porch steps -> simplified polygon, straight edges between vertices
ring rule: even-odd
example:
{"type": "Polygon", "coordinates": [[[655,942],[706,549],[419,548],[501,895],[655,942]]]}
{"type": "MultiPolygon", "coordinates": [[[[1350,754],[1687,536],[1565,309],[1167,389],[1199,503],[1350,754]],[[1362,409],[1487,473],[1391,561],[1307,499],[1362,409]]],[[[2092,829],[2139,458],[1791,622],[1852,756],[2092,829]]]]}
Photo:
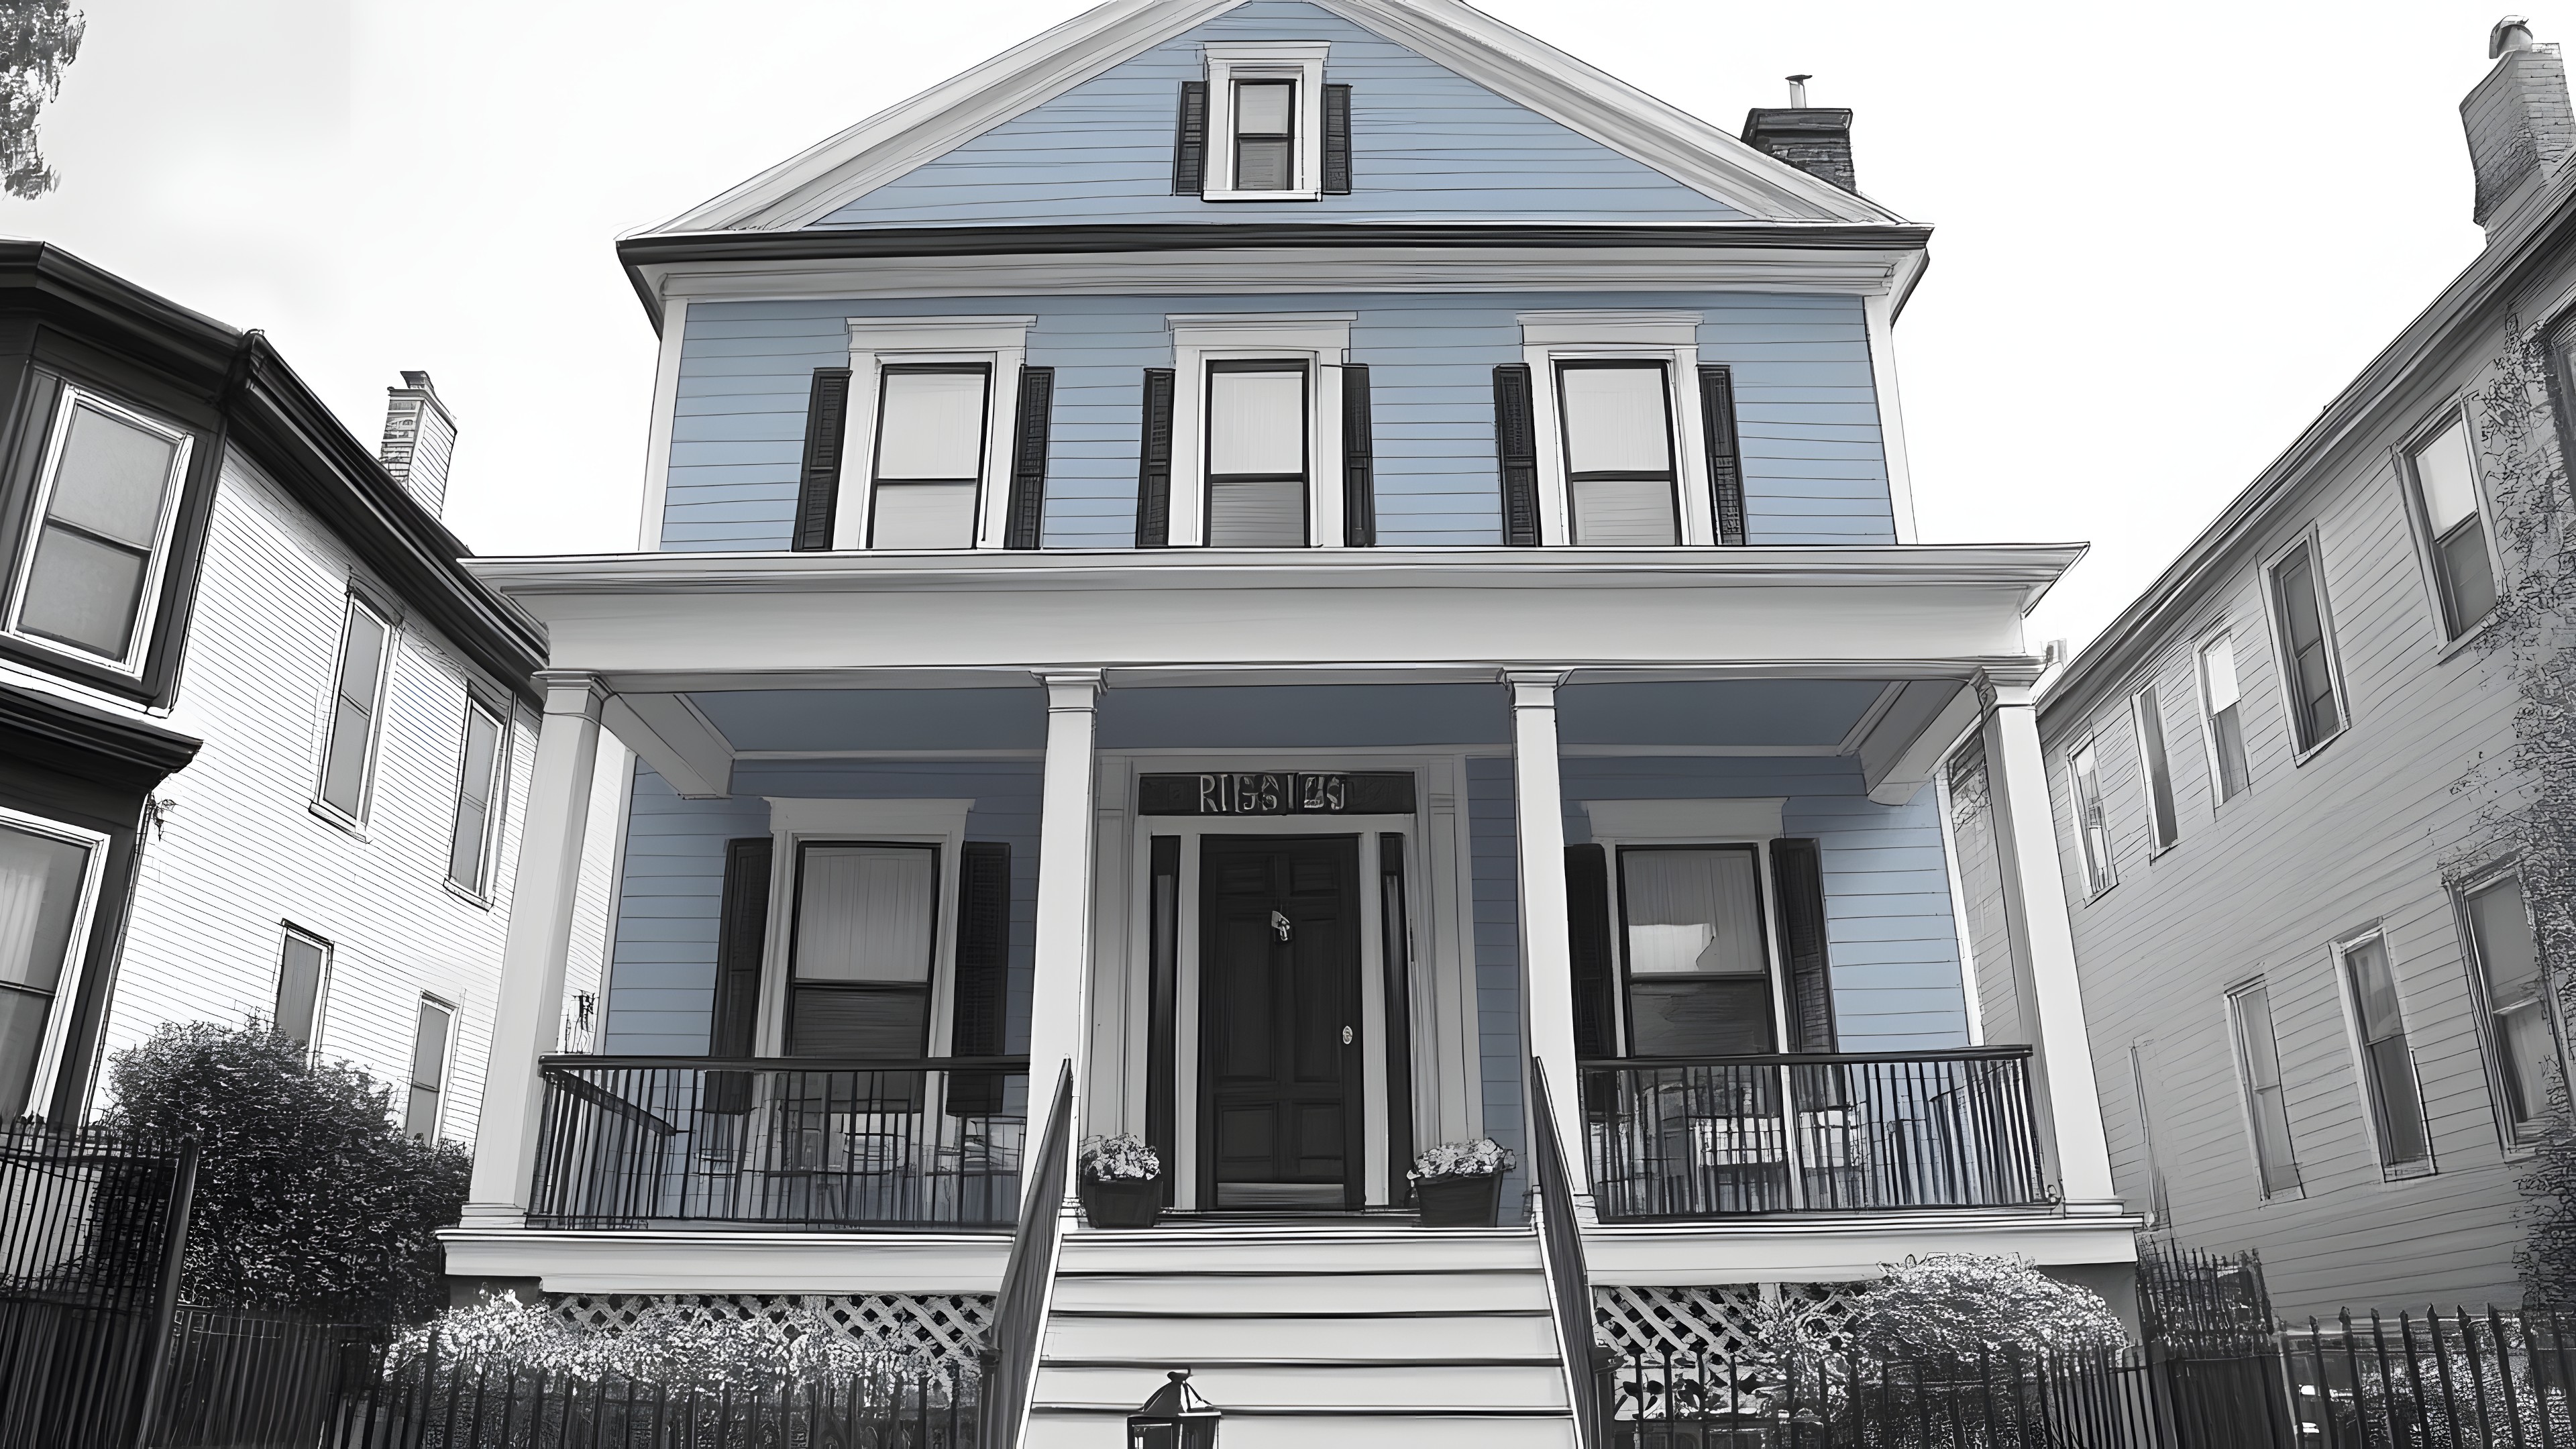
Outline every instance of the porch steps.
{"type": "Polygon", "coordinates": [[[1573,1449],[1575,1440],[1536,1237],[1526,1229],[1436,1230],[1363,1219],[1341,1225],[1272,1223],[1073,1233],[1064,1242],[1026,1442],[1030,1449],[1111,1449],[1124,1443],[1124,1419],[1178,1368],[1191,1368],[1193,1386],[1226,1413],[1222,1441],[1230,1449],[1278,1449],[1330,1439],[1335,1449],[1490,1446],[1494,1449],[1573,1449]]]}

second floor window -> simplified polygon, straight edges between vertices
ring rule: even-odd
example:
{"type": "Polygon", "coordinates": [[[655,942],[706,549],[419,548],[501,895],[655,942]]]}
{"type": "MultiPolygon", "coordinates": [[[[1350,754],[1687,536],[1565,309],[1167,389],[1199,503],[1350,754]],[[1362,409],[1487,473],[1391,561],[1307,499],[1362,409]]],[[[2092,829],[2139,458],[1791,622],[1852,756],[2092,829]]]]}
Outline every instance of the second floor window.
{"type": "Polygon", "coordinates": [[[2133,702],[2154,850],[2160,853],[2178,842],[2179,826],[2158,690],[2152,685],[2138,691],[2133,702]]]}
{"type": "Polygon", "coordinates": [[[2456,415],[2407,454],[2417,498],[2424,519],[2446,636],[2456,639],[2485,618],[2497,601],[2497,587],[2482,508],[2475,451],[2466,419],[2456,415]]]}
{"type": "Polygon", "coordinates": [[[2245,742],[2240,688],[2232,636],[2222,634],[2201,646],[2198,661],[2207,745],[2212,769],[2214,802],[2224,802],[2243,792],[2251,783],[2245,742]]]}
{"type": "Polygon", "coordinates": [[[2231,992],[2227,999],[2230,1023],[2251,1131],[2261,1192],[2267,1197],[2297,1189],[2301,1182],[2290,1126],[2267,985],[2257,982],[2231,992]]]}
{"type": "Polygon", "coordinates": [[[388,621],[354,596],[347,603],[342,644],[338,660],[318,795],[321,804],[353,823],[364,817],[390,634],[388,621]]]}
{"type": "Polygon", "coordinates": [[[980,485],[984,470],[991,369],[981,363],[888,365],[880,377],[877,440],[867,546],[882,549],[965,549],[975,545],[980,485]]]}
{"type": "Polygon", "coordinates": [[[1208,363],[1207,439],[1207,541],[1211,546],[1300,547],[1307,546],[1309,373],[1304,363],[1251,360],[1213,360],[1208,363]]]}
{"type": "Polygon", "coordinates": [[[2531,923],[2518,877],[2508,875],[2464,895],[2462,905],[2486,1015],[2488,1044],[2497,1089],[2498,1109],[2509,1141],[2534,1140],[2546,1120],[2549,1084],[2561,1061],[2531,923]]]}
{"type": "Polygon", "coordinates": [[[139,665],[192,441],[188,435],[88,394],[65,388],[40,479],[37,504],[10,600],[9,621],[12,632],[131,671],[139,665]]]}
{"type": "Polygon", "coordinates": [[[276,1032],[311,1052],[318,1038],[328,986],[331,951],[330,944],[291,927],[285,931],[281,948],[272,1018],[276,1032]]]}
{"type": "Polygon", "coordinates": [[[2365,1092],[2371,1107],[2383,1168],[2394,1171],[2431,1165],[2429,1136],[2402,1009],[2384,936],[2375,934],[2339,948],[2360,1041],[2365,1092]]]}
{"type": "Polygon", "coordinates": [[[2272,566],[2271,579],[2276,615],[2287,660],[2285,676],[2290,691],[2294,738],[2301,752],[2313,749],[2341,731],[2345,721],[2330,654],[2322,594],[2311,545],[2303,542],[2272,566]]]}
{"type": "Polygon", "coordinates": [[[1662,363],[1570,362],[1559,364],[1558,377],[1572,539],[1576,545],[1674,545],[1681,539],[1667,369],[1662,363]]]}
{"type": "Polygon", "coordinates": [[[479,898],[486,894],[494,843],[497,836],[506,776],[506,730],[498,714],[470,701],[465,708],[459,774],[451,832],[448,878],[457,887],[479,898]]]}
{"type": "Polygon", "coordinates": [[[2100,785],[2097,750],[2089,741],[2070,755],[2070,772],[2073,802],[2087,894],[2096,896],[2116,883],[2108,823],[2100,785]]]}

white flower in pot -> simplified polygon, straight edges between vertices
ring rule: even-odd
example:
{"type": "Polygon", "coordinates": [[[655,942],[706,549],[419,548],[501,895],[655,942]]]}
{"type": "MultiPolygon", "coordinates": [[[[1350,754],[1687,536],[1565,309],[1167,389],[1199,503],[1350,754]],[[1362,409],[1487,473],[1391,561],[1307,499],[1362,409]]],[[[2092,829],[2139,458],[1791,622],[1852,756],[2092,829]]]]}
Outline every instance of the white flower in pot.
{"type": "Polygon", "coordinates": [[[1494,1226],[1498,1218],[1500,1178],[1517,1164],[1511,1151],[1489,1137],[1466,1142],[1443,1143],[1419,1153],[1408,1176],[1424,1226],[1494,1226]]]}

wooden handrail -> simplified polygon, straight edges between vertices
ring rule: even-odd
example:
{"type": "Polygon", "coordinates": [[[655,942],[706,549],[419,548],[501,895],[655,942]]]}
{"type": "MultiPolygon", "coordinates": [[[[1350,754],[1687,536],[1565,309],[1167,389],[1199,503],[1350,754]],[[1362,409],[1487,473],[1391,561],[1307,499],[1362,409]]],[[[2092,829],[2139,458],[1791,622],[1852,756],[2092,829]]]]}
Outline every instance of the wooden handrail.
{"type": "Polygon", "coordinates": [[[1038,1153],[1033,1164],[996,1305],[993,1333],[993,1366],[985,1379],[980,1434],[983,1449],[1016,1449],[1022,1438],[1035,1383],[1060,1238],[1060,1215],[1068,1168],[1072,1081],[1069,1062],[1061,1070],[1038,1153]]]}
{"type": "Polygon", "coordinates": [[[1579,1449],[1603,1449],[1605,1438],[1593,1364],[1594,1312],[1580,1229],[1576,1220],[1565,1155],[1559,1141],[1543,1062],[1532,1058],[1534,1149],[1539,1209],[1539,1239],[1579,1449]]]}

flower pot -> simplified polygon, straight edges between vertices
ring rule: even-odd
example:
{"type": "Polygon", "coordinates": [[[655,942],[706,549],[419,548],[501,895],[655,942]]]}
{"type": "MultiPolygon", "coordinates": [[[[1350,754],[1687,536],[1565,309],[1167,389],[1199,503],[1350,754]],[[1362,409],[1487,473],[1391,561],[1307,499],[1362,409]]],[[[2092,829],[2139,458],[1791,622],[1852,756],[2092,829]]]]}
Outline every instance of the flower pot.
{"type": "Polygon", "coordinates": [[[1470,1176],[1447,1176],[1417,1179],[1412,1185],[1422,1227],[1493,1227],[1497,1224],[1501,1181],[1499,1173],[1470,1176]]]}
{"type": "Polygon", "coordinates": [[[1158,1179],[1138,1179],[1105,1181],[1084,1177],[1078,1185],[1078,1196],[1090,1225],[1095,1228],[1143,1228],[1153,1226],[1161,1208],[1161,1185],[1158,1179]]]}

